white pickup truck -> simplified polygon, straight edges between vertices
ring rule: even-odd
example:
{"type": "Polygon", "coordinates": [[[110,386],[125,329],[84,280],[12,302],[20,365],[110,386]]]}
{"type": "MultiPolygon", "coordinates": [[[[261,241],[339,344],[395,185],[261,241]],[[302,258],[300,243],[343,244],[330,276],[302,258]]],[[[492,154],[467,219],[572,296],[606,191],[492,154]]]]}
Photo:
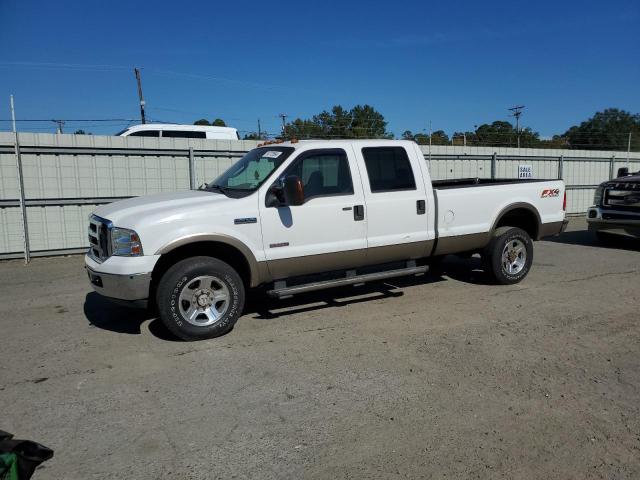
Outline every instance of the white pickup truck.
{"type": "Polygon", "coordinates": [[[155,306],[163,323],[178,337],[188,340],[216,337],[229,331],[243,311],[246,289],[265,285],[272,296],[282,297],[301,292],[425,272],[430,261],[448,254],[480,252],[485,269],[500,285],[522,281],[531,267],[533,256],[532,240],[562,232],[565,227],[565,185],[559,180],[510,180],[468,179],[431,181],[426,161],[417,144],[409,141],[379,140],[321,140],[265,144],[249,152],[217,179],[198,190],[131,198],[102,206],[90,217],[89,234],[90,247],[85,260],[90,282],[97,292],[107,297],[145,306],[155,306]]]}

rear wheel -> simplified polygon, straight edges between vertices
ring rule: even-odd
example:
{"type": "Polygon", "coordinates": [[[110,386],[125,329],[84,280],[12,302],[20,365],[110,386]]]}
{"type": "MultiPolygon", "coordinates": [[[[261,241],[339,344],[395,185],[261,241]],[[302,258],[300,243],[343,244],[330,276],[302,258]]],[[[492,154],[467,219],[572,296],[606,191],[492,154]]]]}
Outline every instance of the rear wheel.
{"type": "Polygon", "coordinates": [[[156,296],[156,301],[161,321],[176,336],[184,340],[195,340],[217,337],[230,331],[240,315],[244,306],[245,294],[243,283],[239,275],[231,266],[215,258],[200,256],[186,259],[175,264],[164,274],[159,283],[156,296]]]}
{"type": "Polygon", "coordinates": [[[483,252],[482,256],[484,269],[498,284],[514,284],[520,282],[528,273],[531,267],[533,259],[533,244],[531,239],[527,233],[522,229],[511,227],[499,227],[494,233],[491,240],[483,252]]]}

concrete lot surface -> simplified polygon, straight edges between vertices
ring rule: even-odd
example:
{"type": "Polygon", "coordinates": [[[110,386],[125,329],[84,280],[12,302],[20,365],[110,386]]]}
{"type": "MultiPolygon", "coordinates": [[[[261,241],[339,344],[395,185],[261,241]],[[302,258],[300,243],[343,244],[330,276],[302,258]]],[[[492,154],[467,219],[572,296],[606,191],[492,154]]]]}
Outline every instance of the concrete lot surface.
{"type": "Polygon", "coordinates": [[[637,241],[622,242],[613,248],[599,247],[584,229],[584,220],[576,220],[562,237],[536,243],[534,269],[521,285],[488,286],[476,260],[447,259],[444,273],[319,293],[279,302],[255,294],[234,330],[222,338],[196,343],[176,342],[150,315],[112,305],[89,291],[81,257],[36,259],[26,268],[20,261],[0,262],[0,428],[53,447],[56,456],[35,473],[34,479],[281,478],[379,478],[640,479],[640,249],[637,241]]]}

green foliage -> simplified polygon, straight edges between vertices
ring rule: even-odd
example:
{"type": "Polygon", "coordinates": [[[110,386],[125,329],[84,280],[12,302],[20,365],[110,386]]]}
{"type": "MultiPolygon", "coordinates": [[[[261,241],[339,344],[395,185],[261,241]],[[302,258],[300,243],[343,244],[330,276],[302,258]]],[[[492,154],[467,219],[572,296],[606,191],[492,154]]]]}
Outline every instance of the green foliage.
{"type": "Polygon", "coordinates": [[[615,108],[608,108],[601,112],[597,112],[590,118],[577,126],[573,126],[563,134],[570,148],[587,149],[628,150],[628,135],[631,131],[631,150],[640,150],[640,114],[635,114],[615,108]]]}
{"type": "Polygon", "coordinates": [[[217,126],[226,127],[226,123],[223,119],[217,118],[211,122],[210,123],[207,119],[201,118],[203,119],[196,120],[193,125],[213,126],[217,126]]]}
{"type": "Polygon", "coordinates": [[[310,119],[296,119],[285,126],[286,137],[303,139],[311,138],[393,138],[392,134],[386,131],[387,123],[382,115],[369,105],[357,105],[348,111],[341,106],[337,105],[332,108],[331,112],[324,111],[314,116],[310,119]]]}
{"type": "Polygon", "coordinates": [[[75,131],[74,134],[79,135],[85,135],[87,134],[83,129],[79,129],[75,131]]]}
{"type": "Polygon", "coordinates": [[[243,138],[245,140],[265,140],[267,139],[267,135],[263,133],[260,134],[260,135],[256,132],[250,132],[246,134],[245,134],[243,138]]]}
{"type": "MultiPolygon", "coordinates": [[[[434,145],[447,145],[450,143],[448,135],[442,130],[437,130],[432,133],[431,138],[431,144],[434,145]]],[[[427,137],[427,144],[428,142],[428,135],[427,137]]]]}

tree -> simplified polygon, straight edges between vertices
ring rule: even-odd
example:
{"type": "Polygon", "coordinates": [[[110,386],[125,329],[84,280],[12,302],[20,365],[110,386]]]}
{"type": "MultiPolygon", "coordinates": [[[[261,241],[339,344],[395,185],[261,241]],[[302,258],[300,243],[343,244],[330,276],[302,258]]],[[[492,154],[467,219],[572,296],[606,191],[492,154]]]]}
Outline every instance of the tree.
{"type": "Polygon", "coordinates": [[[83,129],[79,129],[75,131],[74,134],[79,135],[83,135],[87,134],[83,129]]]}
{"type": "Polygon", "coordinates": [[[429,143],[429,136],[423,133],[419,133],[415,134],[413,139],[420,145],[428,145],[429,143]]]}
{"type": "MultiPolygon", "coordinates": [[[[476,128],[475,134],[474,143],[482,146],[511,147],[516,147],[518,144],[518,133],[512,124],[506,121],[495,121],[490,124],[483,124],[476,128]]],[[[540,145],[539,133],[533,131],[530,127],[520,129],[520,147],[536,147],[540,145]]]]}
{"type": "Polygon", "coordinates": [[[407,140],[414,140],[415,138],[413,134],[410,130],[405,130],[402,135],[402,139],[407,140]]]}
{"type": "Polygon", "coordinates": [[[220,118],[216,118],[211,124],[213,126],[226,127],[226,125],[225,121],[220,118]]]}
{"type": "Polygon", "coordinates": [[[596,112],[593,116],[579,125],[570,127],[563,135],[567,140],[570,148],[581,149],[622,150],[626,151],[628,146],[628,136],[631,132],[631,147],[633,151],[640,150],[640,114],[635,114],[616,108],[608,108],[601,112],[596,112]]]}
{"type": "Polygon", "coordinates": [[[348,111],[339,105],[332,107],[331,112],[323,111],[309,119],[298,118],[285,125],[285,136],[299,138],[392,138],[391,134],[385,130],[387,124],[382,115],[369,105],[357,105],[348,111]]]}
{"type": "MultiPolygon", "coordinates": [[[[433,132],[431,136],[431,144],[434,145],[446,145],[450,144],[448,135],[442,130],[438,130],[434,132],[433,132]]],[[[427,144],[428,142],[428,136],[427,138],[427,144]]]]}
{"type": "Polygon", "coordinates": [[[256,132],[249,132],[244,135],[243,139],[246,140],[265,140],[267,139],[267,135],[265,133],[261,133],[260,135],[256,132]]]}
{"type": "Polygon", "coordinates": [[[204,119],[199,119],[194,122],[194,125],[199,125],[210,126],[211,124],[208,120],[204,119]]]}

